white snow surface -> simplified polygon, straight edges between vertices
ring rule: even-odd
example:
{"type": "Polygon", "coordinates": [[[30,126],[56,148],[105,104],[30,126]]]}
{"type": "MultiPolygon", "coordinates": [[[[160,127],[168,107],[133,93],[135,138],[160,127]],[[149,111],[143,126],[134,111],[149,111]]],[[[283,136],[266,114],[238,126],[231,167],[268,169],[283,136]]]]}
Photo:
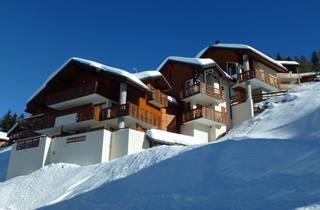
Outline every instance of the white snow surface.
{"type": "Polygon", "coordinates": [[[160,71],[165,64],[169,61],[177,61],[179,62],[192,64],[196,65],[205,66],[210,65],[214,65],[215,63],[216,62],[209,58],[199,58],[187,57],[169,56],[158,66],[157,70],[160,71]]]}
{"type": "Polygon", "coordinates": [[[297,61],[293,61],[283,60],[278,60],[276,61],[283,65],[300,65],[297,61]]]}
{"type": "Polygon", "coordinates": [[[28,100],[28,102],[29,102],[46,87],[47,83],[59,73],[67,64],[73,60],[77,61],[84,64],[94,67],[99,68],[106,72],[107,72],[121,76],[127,79],[143,89],[147,91],[150,91],[148,87],[138,78],[133,74],[132,74],[127,71],[113,67],[108,66],[97,62],[81,58],[73,57],[67,61],[59,68],[48,77],[45,82],[28,100]]]}
{"type": "Polygon", "coordinates": [[[201,142],[198,138],[190,136],[174,133],[161,130],[157,129],[150,129],[146,131],[146,136],[152,139],[157,142],[161,143],[170,144],[176,144],[188,146],[192,145],[201,144],[201,142]]]}
{"type": "Polygon", "coordinates": [[[9,140],[8,136],[7,138],[7,133],[0,131],[0,139],[3,140],[9,140]]]}
{"type": "Polygon", "coordinates": [[[146,150],[137,154],[131,155],[112,161],[101,164],[92,165],[80,167],[78,165],[62,163],[54,164],[49,165],[26,176],[21,176],[13,178],[4,182],[0,182],[0,194],[1,196],[0,209],[34,209],[46,205],[52,204],[72,197],[80,193],[84,193],[93,190],[114,180],[120,179],[135,173],[145,168],[176,155],[189,149],[190,148],[179,146],[162,146],[155,148],[146,150]]]}
{"type": "Polygon", "coordinates": [[[320,139],[320,130],[319,126],[320,112],[320,83],[307,83],[291,90],[284,96],[278,96],[264,102],[260,105],[267,107],[264,112],[258,115],[254,118],[241,124],[240,126],[235,128],[228,133],[222,140],[231,139],[244,139],[253,138],[274,139],[320,139]]]}
{"type": "MultiPolygon", "coordinates": [[[[287,96],[274,98],[262,104],[268,108],[259,115],[234,129],[221,141],[214,143],[192,146],[163,146],[150,149],[106,163],[82,167],[63,163],[50,165],[26,176],[17,177],[0,183],[0,209],[32,209],[36,208],[51,209],[95,209],[126,210],[137,209],[141,210],[184,209],[190,210],[219,209],[319,209],[320,197],[320,153],[319,128],[318,124],[320,109],[320,83],[302,85],[290,91],[287,96]]],[[[0,162],[8,156],[8,151],[0,153],[0,162]]],[[[1,163],[0,171],[7,169],[1,163]]]]}
{"type": "Polygon", "coordinates": [[[164,77],[163,76],[159,71],[153,70],[155,71],[150,70],[148,71],[144,71],[136,73],[134,73],[135,76],[141,80],[148,78],[160,77],[164,77]]]}

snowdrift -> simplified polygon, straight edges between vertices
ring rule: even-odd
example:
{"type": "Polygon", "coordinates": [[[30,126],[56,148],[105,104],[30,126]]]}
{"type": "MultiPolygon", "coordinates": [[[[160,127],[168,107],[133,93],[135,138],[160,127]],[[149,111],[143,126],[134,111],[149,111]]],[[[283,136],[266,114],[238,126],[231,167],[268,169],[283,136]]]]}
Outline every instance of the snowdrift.
{"type": "MultiPolygon", "coordinates": [[[[38,170],[28,175],[13,178],[4,182],[0,182],[0,209],[33,209],[69,198],[73,196],[96,188],[111,181],[125,177],[153,164],[174,156],[191,148],[179,146],[162,146],[156,148],[150,149],[112,161],[101,164],[92,165],[81,167],[76,165],[63,163],[53,164],[38,170]]],[[[1,164],[0,166],[0,171],[4,170],[1,164]]]]}
{"type": "Polygon", "coordinates": [[[234,129],[225,136],[222,140],[231,139],[245,139],[252,138],[275,139],[320,139],[320,129],[319,125],[320,113],[320,83],[315,83],[311,84],[306,84],[291,90],[284,96],[275,97],[259,105],[267,107],[265,111],[251,120],[245,122],[238,127],[234,129]]]}
{"type": "Polygon", "coordinates": [[[188,209],[192,210],[219,209],[291,209],[312,204],[320,201],[320,141],[302,141],[298,140],[286,141],[257,139],[245,141],[227,141],[216,144],[209,144],[181,154],[170,159],[160,162],[122,179],[104,184],[93,190],[76,196],[71,199],[43,208],[46,209],[107,209],[111,210],[144,209],[162,210],[167,209],[188,209]]]}
{"type": "MultiPolygon", "coordinates": [[[[276,97],[260,105],[268,108],[263,113],[234,129],[220,141],[216,143],[188,147],[164,146],[146,150],[140,153],[128,156],[106,163],[82,167],[63,163],[48,166],[29,175],[14,178],[0,183],[0,209],[32,209],[36,208],[51,209],[112,209],[116,210],[137,209],[248,209],[292,209],[303,207],[300,209],[320,209],[320,140],[320,130],[318,122],[320,114],[320,83],[304,85],[291,91],[284,97],[276,97]]],[[[8,156],[0,154],[0,163],[2,158],[8,156]]]]}
{"type": "Polygon", "coordinates": [[[7,170],[10,156],[10,152],[11,148],[9,147],[1,149],[0,150],[0,183],[4,181],[5,181],[6,177],[7,170]]]}

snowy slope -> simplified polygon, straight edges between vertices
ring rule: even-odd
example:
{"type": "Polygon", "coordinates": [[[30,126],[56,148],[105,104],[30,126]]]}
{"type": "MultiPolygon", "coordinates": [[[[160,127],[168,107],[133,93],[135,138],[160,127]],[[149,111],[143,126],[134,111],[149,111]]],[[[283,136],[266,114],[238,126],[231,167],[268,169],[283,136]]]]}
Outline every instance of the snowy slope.
{"type": "MultiPolygon", "coordinates": [[[[163,146],[154,149],[150,149],[143,152],[132,155],[113,161],[102,164],[93,165],[82,167],[75,165],[62,163],[58,164],[53,164],[39,170],[29,175],[14,178],[0,184],[0,196],[1,200],[0,205],[0,209],[33,209],[51,203],[57,202],[75,195],[84,192],[97,188],[101,185],[137,172],[142,169],[165,159],[169,158],[189,149],[188,147],[170,146],[172,147],[163,146]]],[[[1,170],[3,170],[1,165],[1,170]]]]}
{"type": "Polygon", "coordinates": [[[29,175],[16,178],[0,183],[0,209],[32,209],[41,207],[45,209],[113,209],[117,210],[136,209],[256,209],[293,209],[301,207],[306,207],[300,209],[320,209],[320,154],[319,127],[317,123],[319,118],[320,94],[320,83],[301,86],[285,96],[272,99],[265,105],[270,107],[258,116],[231,131],[224,140],[217,143],[189,147],[167,146],[154,148],[107,163],[83,167],[63,163],[48,166],[29,175]]]}
{"type": "Polygon", "coordinates": [[[0,183],[4,181],[5,181],[6,177],[6,176],[9,160],[11,147],[7,147],[7,148],[0,149],[0,183]]]}
{"type": "Polygon", "coordinates": [[[253,119],[246,122],[234,129],[225,136],[224,139],[236,139],[259,138],[270,139],[268,138],[281,139],[320,139],[320,129],[319,125],[320,113],[320,83],[315,83],[311,84],[305,84],[297,88],[290,90],[287,95],[273,98],[263,104],[269,107],[262,113],[253,119]]]}

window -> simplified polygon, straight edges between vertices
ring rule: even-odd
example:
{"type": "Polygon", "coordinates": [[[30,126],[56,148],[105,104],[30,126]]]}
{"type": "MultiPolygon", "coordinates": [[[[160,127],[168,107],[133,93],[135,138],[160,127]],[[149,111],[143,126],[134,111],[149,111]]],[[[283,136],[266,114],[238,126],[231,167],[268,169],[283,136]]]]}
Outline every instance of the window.
{"type": "Polygon", "coordinates": [[[31,138],[23,140],[17,141],[17,143],[16,150],[20,150],[25,149],[37,147],[39,146],[39,142],[40,138],[38,137],[34,137],[36,138],[31,138]]]}
{"type": "Polygon", "coordinates": [[[86,136],[79,136],[75,137],[67,138],[66,143],[73,143],[77,142],[84,141],[86,140],[86,136]]]}
{"type": "Polygon", "coordinates": [[[237,71],[239,64],[235,62],[227,62],[226,65],[227,73],[230,75],[236,75],[237,73],[237,71]]]}
{"type": "Polygon", "coordinates": [[[194,84],[193,78],[186,80],[185,85],[186,89],[187,89],[193,86],[194,84]]]}

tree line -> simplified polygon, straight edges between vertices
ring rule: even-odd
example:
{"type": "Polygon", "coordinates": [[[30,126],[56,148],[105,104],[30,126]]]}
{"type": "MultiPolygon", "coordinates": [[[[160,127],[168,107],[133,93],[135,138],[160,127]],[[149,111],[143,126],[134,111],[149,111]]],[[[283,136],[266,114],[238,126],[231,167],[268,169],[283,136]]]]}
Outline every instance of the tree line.
{"type": "Polygon", "coordinates": [[[24,114],[20,114],[19,116],[16,112],[12,112],[10,109],[1,119],[0,117],[0,130],[5,131],[3,132],[8,132],[13,125],[20,119],[22,119],[24,118],[24,114]]]}
{"type": "Polygon", "coordinates": [[[314,51],[311,53],[311,57],[310,60],[305,56],[296,56],[292,59],[291,57],[287,56],[283,56],[278,53],[276,56],[276,60],[286,60],[290,61],[294,60],[300,63],[300,72],[320,72],[320,52],[318,51],[314,51]]]}

